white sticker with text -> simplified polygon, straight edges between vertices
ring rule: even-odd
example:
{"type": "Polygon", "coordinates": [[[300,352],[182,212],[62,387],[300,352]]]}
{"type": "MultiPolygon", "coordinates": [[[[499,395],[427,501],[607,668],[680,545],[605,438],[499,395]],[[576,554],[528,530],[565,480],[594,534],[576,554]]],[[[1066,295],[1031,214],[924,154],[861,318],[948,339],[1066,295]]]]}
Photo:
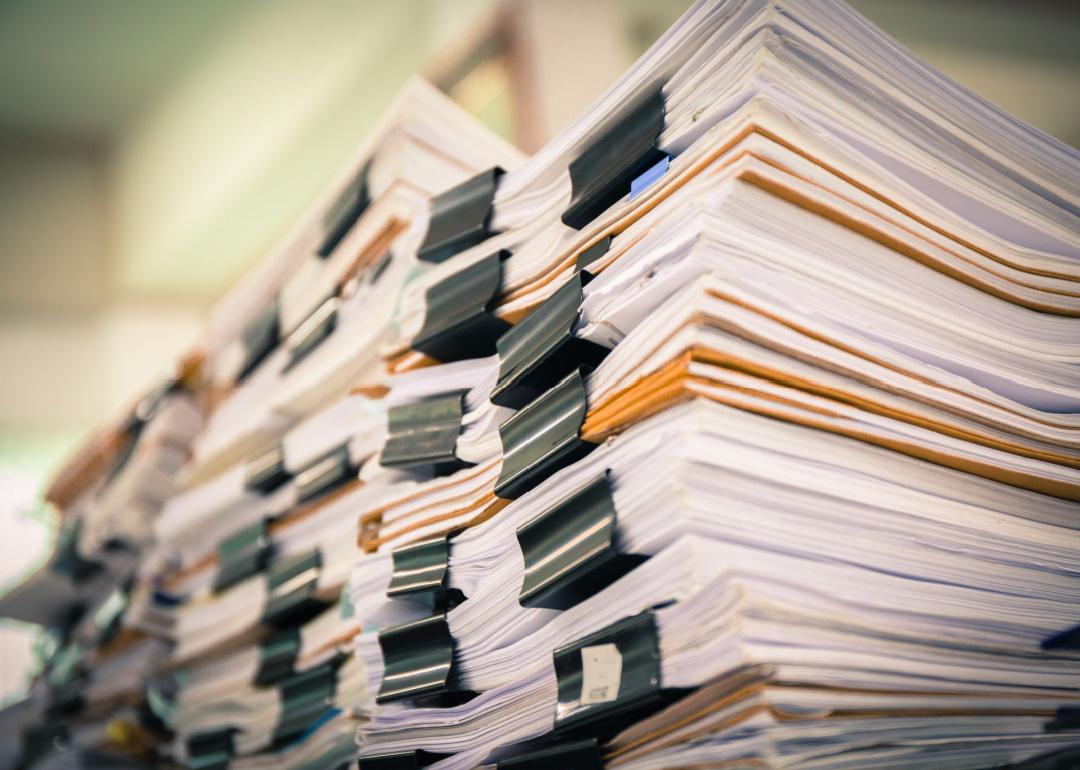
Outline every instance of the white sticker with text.
{"type": "Polygon", "coordinates": [[[581,649],[583,678],[580,704],[586,705],[616,701],[618,697],[621,679],[622,657],[615,644],[609,643],[600,645],[588,646],[581,649]]]}

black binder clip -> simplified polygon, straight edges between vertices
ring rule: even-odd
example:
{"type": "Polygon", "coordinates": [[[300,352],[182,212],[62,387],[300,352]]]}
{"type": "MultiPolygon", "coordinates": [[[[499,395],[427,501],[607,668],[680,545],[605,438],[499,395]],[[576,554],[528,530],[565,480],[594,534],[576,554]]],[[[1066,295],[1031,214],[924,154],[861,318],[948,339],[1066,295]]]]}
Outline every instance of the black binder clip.
{"type": "Polygon", "coordinates": [[[68,716],[77,713],[85,706],[84,690],[88,682],[87,649],[79,643],[69,642],[55,652],[48,664],[46,680],[49,686],[49,701],[46,714],[53,718],[68,716]]]}
{"type": "Polygon", "coordinates": [[[324,234],[322,241],[316,252],[321,259],[330,255],[370,204],[370,199],[367,181],[370,160],[361,169],[355,178],[333,203],[323,220],[324,234]]]}
{"type": "Polygon", "coordinates": [[[170,377],[153,389],[136,404],[132,415],[133,419],[144,425],[150,422],[158,413],[165,403],[167,397],[185,389],[182,381],[175,377],[170,377]]]}
{"type": "Polygon", "coordinates": [[[1040,645],[1042,649],[1047,651],[1058,650],[1080,650],[1080,624],[1057,633],[1043,640],[1040,645]]]}
{"type": "Polygon", "coordinates": [[[265,495],[274,491],[289,480],[291,476],[285,466],[284,453],[282,448],[278,446],[249,462],[246,468],[245,489],[265,495]]]}
{"type": "Polygon", "coordinates": [[[460,592],[451,590],[447,587],[449,568],[449,547],[450,533],[432,537],[402,546],[391,552],[393,571],[386,595],[391,599],[430,599],[433,607],[444,607],[460,600],[460,592]]]}
{"type": "Polygon", "coordinates": [[[267,577],[269,590],[262,620],[263,624],[277,628],[281,628],[299,624],[309,619],[327,606],[326,602],[315,597],[321,568],[321,556],[317,548],[309,552],[281,559],[270,565],[267,577]]]}
{"type": "Polygon", "coordinates": [[[491,402],[501,406],[520,408],[551,388],[575,367],[595,368],[608,353],[608,349],[596,343],[574,336],[574,328],[578,319],[586,276],[578,272],[521,322],[504,333],[496,343],[500,361],[499,378],[490,395],[491,402]]]}
{"type": "Polygon", "coordinates": [[[504,173],[500,167],[494,167],[432,198],[428,229],[425,238],[418,252],[418,259],[428,262],[440,263],[460,252],[483,241],[491,235],[490,224],[493,211],[493,203],[499,177],[504,173]]]}
{"type": "Polygon", "coordinates": [[[323,496],[355,479],[356,470],[351,464],[347,443],[332,450],[295,475],[295,484],[297,492],[297,505],[309,503],[323,496]]]}
{"type": "Polygon", "coordinates": [[[554,506],[518,529],[517,534],[526,569],[518,600],[522,606],[564,610],[575,605],[609,585],[643,562],[647,557],[635,554],[622,554],[615,550],[616,512],[608,477],[607,471],[566,500],[554,506]]]}
{"type": "Polygon", "coordinates": [[[497,770],[549,770],[555,766],[563,770],[603,770],[604,765],[599,741],[594,737],[573,741],[560,741],[555,745],[526,753],[522,755],[499,761],[496,766],[497,770]]]}
{"type": "Polygon", "coordinates": [[[415,403],[392,407],[389,411],[388,420],[389,435],[381,454],[381,466],[399,468],[432,467],[438,476],[458,469],[467,464],[456,458],[455,451],[464,412],[464,392],[458,392],[415,403]]]}
{"type": "Polygon", "coordinates": [[[273,634],[260,645],[259,652],[259,666],[252,683],[259,686],[265,686],[281,680],[293,673],[296,659],[299,653],[301,644],[299,628],[294,627],[284,629],[273,634]]]}
{"type": "Polygon", "coordinates": [[[576,258],[576,269],[591,276],[592,272],[588,269],[591,265],[606,254],[610,249],[612,236],[608,235],[593,244],[578,254],[576,258]]]}
{"type": "Polygon", "coordinates": [[[511,325],[491,313],[490,307],[497,294],[501,281],[501,261],[509,256],[509,251],[502,250],[494,253],[444,279],[427,290],[426,313],[422,329],[412,344],[412,348],[442,362],[449,362],[494,354],[496,341],[511,325]]]}
{"type": "Polygon", "coordinates": [[[62,524],[57,537],[57,544],[50,568],[53,573],[63,576],[76,583],[88,581],[92,579],[103,571],[103,565],[96,561],[84,558],[78,551],[77,545],[79,540],[82,527],[82,519],[76,519],[62,524]]]}
{"type": "Polygon", "coordinates": [[[276,297],[270,306],[255,319],[243,330],[242,337],[244,352],[244,362],[236,380],[241,381],[248,377],[281,341],[281,334],[278,301],[276,297]]]}
{"type": "Polygon", "coordinates": [[[670,699],[675,694],[662,690],[659,643],[654,610],[648,610],[617,622],[599,631],[553,652],[558,691],[554,729],[562,733],[584,731],[591,735],[612,735],[623,726],[639,719],[670,699]]]}
{"type": "Polygon", "coordinates": [[[505,499],[514,499],[535,486],[553,473],[584,456],[596,446],[579,438],[579,432],[587,413],[587,401],[582,371],[578,369],[571,373],[552,389],[519,411],[500,426],[500,436],[503,448],[503,464],[494,490],[496,495],[505,499]]]}
{"type": "Polygon", "coordinates": [[[383,656],[383,679],[375,701],[380,704],[403,700],[437,700],[446,701],[453,688],[452,675],[454,655],[454,644],[445,612],[378,632],[378,640],[383,656]]]}
{"type": "Polygon", "coordinates": [[[290,370],[301,362],[332,334],[336,327],[337,315],[340,304],[340,300],[335,296],[326,300],[303,322],[296,329],[286,340],[285,346],[289,354],[289,360],[283,371],[290,370]]]}
{"type": "Polygon", "coordinates": [[[96,630],[96,637],[94,644],[99,647],[116,637],[120,630],[123,616],[129,606],[132,587],[134,583],[134,572],[122,584],[114,589],[95,611],[93,615],[93,623],[96,630]]]}
{"type": "Polygon", "coordinates": [[[214,592],[219,592],[264,569],[272,553],[273,545],[270,539],[266,521],[260,521],[242,529],[225,539],[218,547],[218,568],[213,587],[214,592]]]}
{"type": "Polygon", "coordinates": [[[628,194],[631,182],[660,161],[666,155],[656,146],[664,126],[665,106],[661,84],[655,87],[614,116],[599,134],[569,166],[573,192],[570,204],[562,216],[562,221],[570,227],[581,229],[613,204],[628,194]]]}
{"type": "Polygon", "coordinates": [[[20,764],[11,766],[21,768],[31,768],[37,765],[41,759],[52,753],[65,751],[70,748],[70,736],[67,726],[61,722],[52,720],[43,724],[35,725],[25,728],[20,735],[21,750],[19,755],[21,760],[20,764]]]}
{"type": "Polygon", "coordinates": [[[1044,732],[1059,732],[1080,730],[1080,707],[1074,706],[1063,706],[1058,708],[1055,717],[1044,725],[1044,732]]]}
{"type": "Polygon", "coordinates": [[[358,765],[357,770],[419,770],[449,755],[432,753],[420,750],[395,752],[357,758],[358,765]]]}
{"type": "Polygon", "coordinates": [[[51,697],[46,713],[50,718],[59,718],[72,716],[83,710],[86,705],[84,694],[89,680],[85,674],[81,674],[74,678],[54,687],[50,693],[51,697]]]}
{"type": "Polygon", "coordinates": [[[233,726],[220,729],[193,734],[188,740],[188,756],[187,767],[191,770],[227,770],[231,759],[234,754],[234,734],[236,730],[233,726]]]}
{"type": "Polygon", "coordinates": [[[274,743],[278,745],[301,733],[319,719],[332,705],[337,683],[337,671],[341,662],[340,658],[326,662],[309,670],[294,674],[280,684],[281,715],[274,732],[274,743]]]}

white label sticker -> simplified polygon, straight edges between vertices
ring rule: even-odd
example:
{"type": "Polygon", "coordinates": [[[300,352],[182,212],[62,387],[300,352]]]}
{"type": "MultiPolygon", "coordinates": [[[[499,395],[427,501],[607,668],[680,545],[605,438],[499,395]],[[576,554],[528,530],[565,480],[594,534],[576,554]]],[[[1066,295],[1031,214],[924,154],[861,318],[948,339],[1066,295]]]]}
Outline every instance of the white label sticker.
{"type": "Polygon", "coordinates": [[[621,680],[622,657],[614,643],[588,646],[581,649],[583,677],[580,701],[581,705],[611,702],[618,698],[621,680]]]}

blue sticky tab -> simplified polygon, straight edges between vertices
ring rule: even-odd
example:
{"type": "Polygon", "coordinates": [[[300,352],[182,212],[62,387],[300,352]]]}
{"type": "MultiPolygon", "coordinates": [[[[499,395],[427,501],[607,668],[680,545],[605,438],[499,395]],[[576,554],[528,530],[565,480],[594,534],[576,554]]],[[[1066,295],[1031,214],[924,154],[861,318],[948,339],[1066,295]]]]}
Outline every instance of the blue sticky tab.
{"type": "Polygon", "coordinates": [[[666,156],[658,162],[632,181],[630,188],[629,200],[632,200],[654,182],[663,176],[668,171],[670,160],[670,156],[666,156]]]}

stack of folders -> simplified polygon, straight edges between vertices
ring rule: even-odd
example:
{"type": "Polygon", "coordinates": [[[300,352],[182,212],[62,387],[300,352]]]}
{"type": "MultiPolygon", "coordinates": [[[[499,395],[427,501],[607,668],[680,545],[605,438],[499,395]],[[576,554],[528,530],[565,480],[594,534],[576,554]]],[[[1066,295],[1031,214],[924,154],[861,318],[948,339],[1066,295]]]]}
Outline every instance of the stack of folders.
{"type": "Polygon", "coordinates": [[[157,591],[143,618],[154,633],[171,641],[171,653],[149,685],[150,700],[170,736],[161,753],[188,767],[339,768],[354,763],[359,707],[367,701],[363,664],[350,643],[360,629],[358,620],[339,599],[356,555],[356,515],[369,493],[357,470],[381,449],[386,431],[385,378],[380,349],[393,335],[394,310],[404,284],[428,267],[415,256],[426,229],[430,196],[468,180],[494,160],[511,169],[521,164],[521,156],[429,85],[411,82],[369,142],[284,244],[222,303],[214,317],[208,340],[213,411],[183,474],[184,490],[171,499],[155,523],[156,551],[145,563],[144,578],[157,591]]]}
{"type": "Polygon", "coordinates": [[[359,731],[359,768],[811,768],[1077,766],[1080,724],[1080,527],[1080,155],[996,110],[918,62],[846,7],[831,2],[699,2],[577,122],[518,170],[483,175],[435,199],[421,255],[440,265],[406,285],[387,359],[388,436],[377,460],[360,468],[359,546],[348,589],[370,705],[359,731]]]}
{"type": "MultiPolygon", "coordinates": [[[[128,581],[127,625],[148,643],[145,652],[128,646],[99,700],[136,681],[158,759],[194,769],[251,768],[398,770],[584,768],[1069,768],[1080,760],[1080,154],[990,106],[919,62],[843,4],[810,0],[703,0],[692,7],[607,94],[527,162],[425,85],[413,83],[357,158],[286,242],[218,306],[208,333],[201,389],[206,424],[181,468],[128,581]]],[[[24,703],[8,721],[29,725],[35,712],[24,703]]]]}
{"type": "Polygon", "coordinates": [[[360,626],[338,601],[356,555],[354,506],[359,464],[380,450],[386,423],[381,345],[388,339],[401,286],[428,266],[415,256],[426,229],[429,199],[496,162],[511,170],[522,163],[522,156],[426,82],[411,81],[368,142],[276,251],[219,304],[187,381],[172,380],[138,406],[129,423],[100,437],[65,468],[47,497],[66,512],[65,533],[50,564],[0,603],[2,614],[56,628],[62,644],[26,700],[0,715],[3,760],[16,767],[69,766],[76,756],[85,767],[126,767],[129,759],[165,766],[334,768],[355,762],[356,706],[366,701],[362,664],[348,643],[360,626]]]}

